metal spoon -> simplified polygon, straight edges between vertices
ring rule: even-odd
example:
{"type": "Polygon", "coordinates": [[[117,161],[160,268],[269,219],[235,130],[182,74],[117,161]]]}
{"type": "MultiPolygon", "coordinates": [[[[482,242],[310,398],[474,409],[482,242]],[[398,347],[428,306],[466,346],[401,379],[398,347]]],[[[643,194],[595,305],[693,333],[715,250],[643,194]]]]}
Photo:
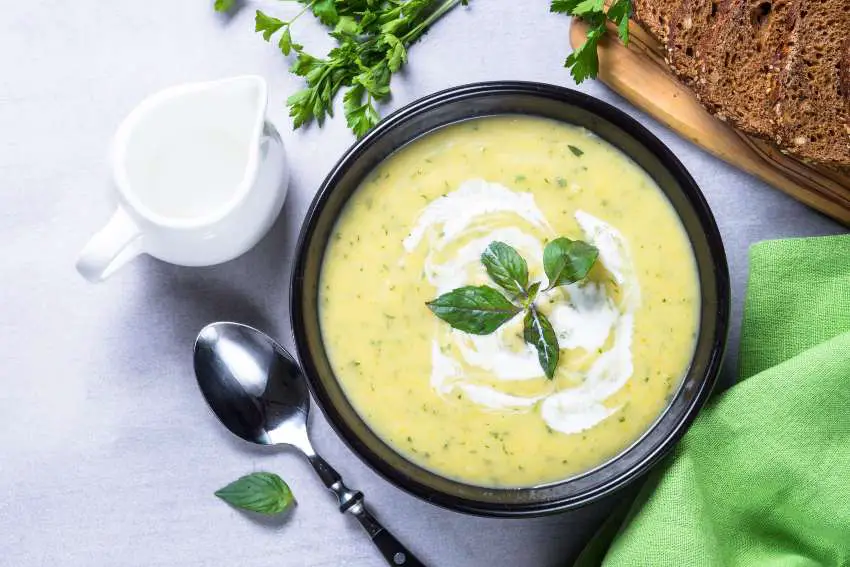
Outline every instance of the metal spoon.
{"type": "Polygon", "coordinates": [[[313,448],[308,435],[307,420],[310,403],[308,390],[301,370],[289,353],[267,335],[256,329],[237,323],[219,322],[208,325],[201,330],[194,345],[194,368],[199,386],[207,402],[222,423],[235,435],[249,442],[262,445],[287,445],[295,448],[305,455],[326,486],[338,498],[340,511],[352,514],[361,524],[391,566],[424,567],[405,547],[376,520],[365,506],[362,492],[351,490],[344,485],[340,476],[313,448]]]}

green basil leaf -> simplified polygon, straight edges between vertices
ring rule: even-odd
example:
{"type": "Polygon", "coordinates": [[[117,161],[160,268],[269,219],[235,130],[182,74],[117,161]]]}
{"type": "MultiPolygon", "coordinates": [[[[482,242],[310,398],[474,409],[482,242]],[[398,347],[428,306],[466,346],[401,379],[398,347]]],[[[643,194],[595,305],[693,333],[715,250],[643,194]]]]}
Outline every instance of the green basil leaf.
{"type": "Polygon", "coordinates": [[[515,295],[525,294],[525,289],[528,284],[528,270],[526,262],[515,249],[503,242],[493,241],[481,255],[481,261],[491,279],[502,288],[515,295]]]}
{"type": "Polygon", "coordinates": [[[454,328],[471,334],[482,335],[490,334],[503,324],[515,316],[521,309],[513,304],[496,289],[486,286],[466,286],[451,291],[442,295],[426,304],[435,315],[449,324],[454,328]]]}
{"type": "Polygon", "coordinates": [[[584,153],[581,149],[577,147],[572,145],[568,145],[568,149],[577,157],[581,157],[584,153]]]}
{"type": "Polygon", "coordinates": [[[292,492],[286,483],[276,474],[264,472],[258,472],[244,476],[215,492],[215,495],[234,507],[267,515],[277,514],[291,507],[295,502],[292,492]]]}
{"type": "Polygon", "coordinates": [[[547,378],[552,379],[558,364],[560,352],[557,337],[548,319],[532,305],[524,318],[524,341],[536,348],[540,364],[547,378]]]}
{"type": "Polygon", "coordinates": [[[544,249],[543,259],[545,272],[549,280],[549,289],[562,285],[576,282],[586,277],[598,257],[598,249],[586,242],[560,237],[548,243],[544,249]]]}
{"type": "Polygon", "coordinates": [[[541,282],[537,281],[530,285],[527,292],[527,296],[524,302],[525,306],[532,305],[538,294],[539,290],[541,286],[541,282]]]}

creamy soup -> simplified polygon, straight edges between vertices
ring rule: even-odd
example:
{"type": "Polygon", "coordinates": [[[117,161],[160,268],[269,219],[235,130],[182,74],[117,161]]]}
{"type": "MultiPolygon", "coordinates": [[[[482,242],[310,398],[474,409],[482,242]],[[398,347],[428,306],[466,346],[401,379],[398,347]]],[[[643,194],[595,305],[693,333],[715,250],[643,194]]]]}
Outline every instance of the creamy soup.
{"type": "Polygon", "coordinates": [[[699,292],[694,258],[686,234],[669,202],[647,174],[623,154],[585,129],[539,118],[510,116],[477,119],[443,128],[404,147],[377,167],[350,199],[338,221],[325,253],[320,283],[320,315],[323,338],[334,371],[355,409],[378,435],[408,459],[443,476],[482,486],[528,486],[559,480],[589,470],[618,454],[645,432],[660,415],[689,367],[697,332],[699,292]],[[510,244],[526,259],[531,280],[547,281],[541,262],[545,243],[560,236],[584,240],[599,248],[599,257],[587,279],[540,294],[535,303],[551,322],[560,344],[560,361],[553,379],[546,379],[534,348],[524,342],[521,314],[489,335],[472,335],[453,329],[430,312],[425,302],[462,285],[493,285],[480,261],[481,252],[494,240],[510,244]]]}

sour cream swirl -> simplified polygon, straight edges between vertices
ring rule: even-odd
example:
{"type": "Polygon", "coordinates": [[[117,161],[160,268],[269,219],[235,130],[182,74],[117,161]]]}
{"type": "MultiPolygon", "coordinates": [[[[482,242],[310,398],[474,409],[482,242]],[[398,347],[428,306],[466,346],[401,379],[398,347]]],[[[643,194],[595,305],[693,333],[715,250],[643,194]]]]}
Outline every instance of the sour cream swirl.
{"type": "MultiPolygon", "coordinates": [[[[626,241],[613,226],[579,209],[574,215],[585,240],[599,248],[599,261],[617,286],[589,281],[570,285],[540,295],[538,303],[550,308],[547,314],[559,339],[563,358],[578,356],[591,361],[580,370],[559,369],[569,385],[555,388],[556,381],[545,380],[535,349],[521,341],[522,319],[519,315],[488,336],[470,335],[435,322],[432,350],[431,386],[444,397],[459,389],[468,400],[491,411],[537,411],[548,427],[569,435],[592,428],[620,409],[605,402],[625,385],[634,371],[631,346],[634,327],[634,313],[640,304],[640,290],[626,241]]],[[[402,244],[408,254],[426,245],[425,275],[440,295],[463,285],[490,283],[480,260],[481,252],[496,239],[516,248],[528,263],[531,276],[546,283],[542,263],[544,241],[556,237],[531,193],[516,192],[497,184],[474,178],[426,206],[402,244]]]]}

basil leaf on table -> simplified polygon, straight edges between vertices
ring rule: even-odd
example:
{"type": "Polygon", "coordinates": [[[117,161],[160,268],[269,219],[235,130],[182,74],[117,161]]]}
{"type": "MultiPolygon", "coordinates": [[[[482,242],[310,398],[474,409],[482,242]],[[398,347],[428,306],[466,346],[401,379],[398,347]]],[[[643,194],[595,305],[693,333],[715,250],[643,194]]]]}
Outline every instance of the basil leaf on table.
{"type": "Polygon", "coordinates": [[[431,311],[438,317],[449,324],[454,328],[471,334],[482,335],[490,334],[503,324],[515,316],[522,309],[513,304],[497,290],[488,286],[464,286],[442,295],[426,304],[431,311]]]}
{"type": "Polygon", "coordinates": [[[546,317],[531,305],[524,319],[524,330],[523,334],[525,342],[535,347],[537,351],[540,364],[547,378],[552,379],[558,364],[560,352],[557,337],[551,324],[546,317]]]}
{"type": "Polygon", "coordinates": [[[560,237],[548,243],[544,249],[543,259],[545,272],[549,280],[549,289],[562,285],[576,282],[586,277],[598,257],[598,249],[594,246],[582,241],[569,239],[565,237],[560,237]]]}
{"type": "Polygon", "coordinates": [[[276,474],[264,472],[257,472],[242,477],[215,492],[215,495],[234,507],[267,515],[273,515],[284,511],[292,506],[295,502],[293,494],[287,484],[276,474]]]}
{"type": "Polygon", "coordinates": [[[528,272],[527,263],[514,248],[504,242],[494,241],[489,244],[481,256],[481,261],[491,279],[505,290],[515,295],[524,295],[528,282],[528,272]]]}

